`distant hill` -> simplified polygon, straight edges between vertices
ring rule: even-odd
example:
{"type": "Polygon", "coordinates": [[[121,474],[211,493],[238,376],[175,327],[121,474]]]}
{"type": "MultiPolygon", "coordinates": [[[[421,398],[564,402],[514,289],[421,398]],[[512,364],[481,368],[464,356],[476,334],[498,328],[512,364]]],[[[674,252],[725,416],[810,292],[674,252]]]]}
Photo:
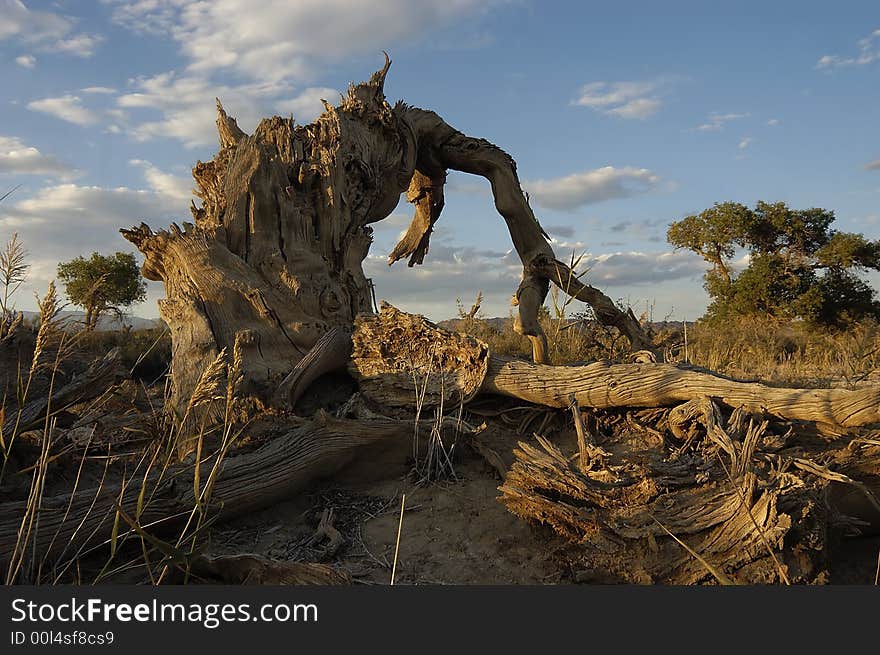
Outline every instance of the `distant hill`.
{"type": "MultiPolygon", "coordinates": [[[[150,329],[163,326],[164,322],[160,319],[149,319],[136,316],[124,316],[120,318],[113,315],[107,315],[100,318],[96,327],[97,331],[109,331],[118,330],[129,326],[134,330],[150,329]]],[[[71,329],[78,329],[83,324],[85,316],[84,312],[78,311],[63,311],[59,313],[59,318],[71,329]]],[[[32,311],[23,311],[24,319],[29,322],[39,322],[39,313],[32,311]]]]}

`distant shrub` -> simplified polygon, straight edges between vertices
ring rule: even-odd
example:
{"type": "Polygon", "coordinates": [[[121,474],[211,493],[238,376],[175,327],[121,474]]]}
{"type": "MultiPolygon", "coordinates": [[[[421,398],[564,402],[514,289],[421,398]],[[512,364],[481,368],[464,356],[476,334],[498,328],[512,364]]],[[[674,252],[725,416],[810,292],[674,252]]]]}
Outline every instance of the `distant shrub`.
{"type": "Polygon", "coordinates": [[[148,384],[158,380],[167,372],[171,362],[171,342],[170,333],[165,326],[153,328],[135,330],[130,328],[112,331],[93,331],[81,335],[83,349],[94,356],[101,356],[116,346],[120,348],[122,365],[129,370],[134,378],[148,384]]]}

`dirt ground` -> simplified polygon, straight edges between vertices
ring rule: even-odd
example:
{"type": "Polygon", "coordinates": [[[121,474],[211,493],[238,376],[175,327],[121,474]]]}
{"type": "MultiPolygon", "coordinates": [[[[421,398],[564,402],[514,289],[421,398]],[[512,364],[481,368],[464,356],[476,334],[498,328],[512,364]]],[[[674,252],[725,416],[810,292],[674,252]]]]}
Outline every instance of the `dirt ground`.
{"type": "MultiPolygon", "coordinates": [[[[255,553],[287,561],[323,562],[349,574],[356,584],[387,584],[391,581],[399,524],[401,528],[395,584],[554,584],[619,582],[596,571],[585,570],[578,563],[579,546],[566,541],[544,526],[531,524],[513,515],[498,501],[501,476],[483,457],[463,441],[454,450],[454,476],[419,485],[412,474],[410,444],[398,444],[387,452],[366,454],[339,475],[271,508],[215,526],[210,534],[209,555],[255,553]],[[334,539],[317,532],[323,517],[339,535],[334,539]],[[402,495],[406,497],[402,525],[400,521],[402,495]]],[[[833,584],[874,584],[877,575],[880,536],[842,540],[832,550],[829,582],[833,584]]],[[[79,472],[78,448],[55,461],[46,491],[49,495],[70,490],[79,472]]],[[[510,466],[518,434],[528,434],[544,426],[540,412],[529,427],[496,432],[490,445],[500,456],[502,466],[510,466]]],[[[553,440],[569,453],[577,447],[570,429],[567,415],[544,416],[556,421],[553,440]]],[[[137,388],[114,401],[136,418],[136,408],[145,413],[159,398],[139,398],[137,388]]],[[[92,467],[83,472],[83,486],[98,484],[105,458],[96,456],[92,467]]],[[[143,583],[143,570],[105,580],[117,583],[143,583]]],[[[9,499],[27,497],[26,485],[1,490],[9,499]]],[[[126,434],[138,438],[139,432],[126,432],[116,417],[107,434],[126,434]]],[[[129,444],[120,444],[116,453],[143,447],[137,439],[129,444]]],[[[352,390],[335,385],[343,398],[352,390]]],[[[103,563],[103,555],[96,560],[99,569],[103,563]]]]}
{"type": "Polygon", "coordinates": [[[390,582],[401,509],[401,496],[406,495],[395,580],[395,584],[540,584],[564,581],[556,553],[566,545],[547,528],[534,528],[511,514],[497,501],[499,481],[494,472],[479,458],[470,454],[457,463],[456,479],[419,486],[405,476],[387,480],[326,484],[298,498],[225,525],[215,536],[214,550],[217,554],[250,551],[284,559],[322,560],[350,573],[358,584],[386,584],[390,582]],[[311,543],[322,514],[332,508],[334,525],[344,539],[336,553],[324,552],[322,543],[311,543]]]}
{"type": "MultiPolygon", "coordinates": [[[[334,482],[324,484],[297,498],[224,525],[214,535],[211,550],[214,554],[254,552],[281,559],[322,561],[349,573],[358,584],[386,584],[390,583],[399,524],[401,528],[395,584],[535,584],[614,583],[597,572],[577,569],[577,545],[570,544],[544,526],[529,524],[513,515],[498,501],[500,480],[497,473],[478,455],[466,447],[459,450],[453,479],[418,486],[406,473],[390,479],[369,479],[370,466],[356,466],[334,482]],[[314,538],[321,516],[332,510],[333,524],[343,538],[337,549],[330,547],[327,538],[314,538]],[[401,495],[406,497],[402,525],[400,521],[401,495]]],[[[832,551],[831,584],[874,584],[880,546],[880,537],[846,539],[832,551]]]]}

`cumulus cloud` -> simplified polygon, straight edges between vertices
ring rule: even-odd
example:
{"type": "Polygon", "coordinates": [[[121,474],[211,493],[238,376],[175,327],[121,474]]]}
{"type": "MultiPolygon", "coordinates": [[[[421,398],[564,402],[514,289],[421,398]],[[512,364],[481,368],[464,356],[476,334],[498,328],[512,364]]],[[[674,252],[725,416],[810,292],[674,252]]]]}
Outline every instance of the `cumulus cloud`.
{"type": "Polygon", "coordinates": [[[578,98],[573,103],[579,106],[585,106],[597,111],[627,119],[645,119],[656,113],[663,104],[658,94],[665,83],[661,80],[645,81],[595,82],[583,85],[578,98]]]}
{"type": "MultiPolygon", "coordinates": [[[[226,110],[237,119],[242,129],[251,130],[279,95],[290,90],[288,84],[256,83],[234,86],[213,83],[201,75],[179,75],[174,72],[166,72],[152,77],[140,78],[131,81],[132,91],[118,97],[117,102],[120,112],[117,117],[120,122],[133,124],[128,130],[135,140],[145,141],[157,138],[176,138],[189,148],[217,143],[215,98],[220,98],[226,110]],[[159,115],[155,118],[140,118],[132,112],[146,112],[159,115]]],[[[301,99],[300,109],[308,108],[308,102],[301,99]]]]}
{"type": "Polygon", "coordinates": [[[191,179],[167,173],[158,168],[148,161],[139,159],[133,159],[128,163],[142,168],[145,180],[154,193],[170,202],[175,202],[181,207],[187,207],[193,198],[192,188],[193,184],[191,179]]]}
{"type": "Polygon", "coordinates": [[[707,131],[720,131],[724,129],[726,123],[731,121],[738,120],[748,117],[750,113],[728,113],[724,114],[716,113],[711,113],[708,117],[705,122],[692,129],[696,131],[706,132],[707,131]]]}
{"type": "Polygon", "coordinates": [[[45,113],[59,119],[81,126],[89,126],[97,123],[100,119],[98,114],[83,105],[80,97],[69,94],[63,96],[47,98],[30,102],[27,106],[31,110],[45,113]]]}
{"type": "Polygon", "coordinates": [[[102,42],[103,38],[96,35],[78,34],[67,38],[57,40],[51,47],[52,51],[60,53],[66,53],[83,58],[88,58],[92,56],[98,44],[102,42]]]}
{"type": "Polygon", "coordinates": [[[629,197],[655,189],[662,178],[646,168],[604,166],[600,168],[553,179],[528,182],[523,184],[536,204],[549,209],[570,210],[582,206],[607,200],[629,197]]]}
{"type": "Polygon", "coordinates": [[[498,0],[455,0],[444,2],[429,0],[375,0],[369,3],[352,0],[299,0],[295,2],[256,3],[251,0],[215,0],[211,2],[188,0],[151,0],[132,3],[118,3],[113,13],[115,22],[136,31],[168,34],[180,44],[181,51],[190,61],[189,72],[226,70],[241,74],[250,79],[276,82],[283,79],[307,77],[316,58],[343,58],[351,54],[376,53],[392,44],[417,38],[427,24],[434,32],[458,20],[484,12],[498,0]]]}
{"type": "Polygon", "coordinates": [[[742,137],[738,144],[738,148],[741,150],[747,149],[753,141],[753,137],[742,137]]]}
{"type": "Polygon", "coordinates": [[[772,118],[767,121],[766,125],[769,126],[776,126],[780,124],[780,120],[775,118],[772,118]]]}
{"type": "Polygon", "coordinates": [[[213,98],[218,96],[246,131],[261,117],[272,112],[292,113],[300,123],[308,122],[322,111],[321,96],[335,105],[339,94],[331,88],[300,86],[312,80],[319,60],[322,64],[354,54],[369,53],[376,56],[376,68],[381,62],[380,49],[413,39],[427,23],[434,33],[459,20],[483,13],[504,0],[453,0],[445,3],[432,0],[376,0],[368,4],[351,0],[301,0],[285,3],[255,3],[250,0],[222,0],[199,2],[192,0],[144,0],[137,2],[107,1],[113,4],[113,21],[135,32],[169,36],[176,42],[187,64],[185,69],[132,80],[132,91],[119,98],[119,105],[127,114],[108,128],[112,131],[125,131],[138,141],[165,137],[179,139],[189,148],[215,143],[213,98]],[[244,81],[240,84],[214,82],[218,75],[244,81]],[[136,115],[130,109],[152,109],[158,116],[136,115]]]}
{"type": "Polygon", "coordinates": [[[5,39],[13,37],[21,37],[30,41],[41,41],[49,39],[57,39],[68,33],[73,27],[71,20],[51,12],[31,10],[18,0],[0,0],[0,15],[4,16],[0,24],[0,39],[5,39]]]}
{"type": "Polygon", "coordinates": [[[0,0],[0,16],[4,17],[0,23],[0,40],[11,39],[33,46],[39,51],[72,54],[76,56],[87,57],[92,55],[97,44],[102,40],[100,36],[74,32],[75,24],[73,19],[50,11],[32,10],[19,0],[0,0]]]}
{"type": "Polygon", "coordinates": [[[863,66],[874,62],[880,60],[880,29],[876,29],[868,36],[858,41],[858,54],[852,56],[830,55],[825,55],[820,58],[816,64],[816,68],[822,70],[854,66],[863,66]]]}
{"type": "Polygon", "coordinates": [[[0,135],[0,174],[22,174],[49,175],[65,177],[73,173],[72,169],[52,155],[41,153],[37,148],[27,145],[17,137],[5,136],[0,135]]]}
{"type": "Polygon", "coordinates": [[[20,66],[29,69],[33,69],[36,65],[37,61],[35,57],[31,55],[23,55],[16,57],[15,62],[20,66]]]}
{"type": "Polygon", "coordinates": [[[339,92],[334,89],[323,87],[311,87],[305,89],[294,97],[277,102],[275,107],[278,112],[284,115],[292,114],[298,123],[309,123],[324,111],[324,107],[321,100],[325,100],[335,105],[339,97],[339,92]]]}

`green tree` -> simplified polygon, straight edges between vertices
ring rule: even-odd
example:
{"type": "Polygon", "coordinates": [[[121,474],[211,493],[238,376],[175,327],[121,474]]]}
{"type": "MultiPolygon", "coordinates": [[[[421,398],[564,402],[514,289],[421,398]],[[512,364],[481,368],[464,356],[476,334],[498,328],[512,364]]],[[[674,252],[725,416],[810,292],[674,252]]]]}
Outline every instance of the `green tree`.
{"type": "Polygon", "coordinates": [[[94,329],[100,317],[109,311],[121,314],[123,308],[144,300],[146,296],[146,284],[140,275],[140,271],[133,254],[120,252],[107,256],[94,252],[88,260],[81,256],[73,260],[59,264],[57,273],[60,280],[64,283],[69,301],[85,310],[85,326],[87,330],[94,329]]]}
{"type": "Polygon", "coordinates": [[[880,270],[880,242],[867,240],[862,234],[839,232],[831,228],[835,218],[833,211],[816,208],[795,211],[782,202],[772,203],[758,202],[753,210],[739,203],[725,202],[671,224],[667,234],[668,242],[677,248],[686,248],[699,254],[713,266],[705,275],[705,287],[712,300],[707,312],[708,317],[722,318],[732,315],[768,314],[780,318],[799,318],[819,324],[839,326],[866,317],[880,318],[880,306],[875,291],[858,276],[869,269],[880,270]],[[730,262],[738,252],[748,253],[749,265],[737,274],[730,262]]]}

